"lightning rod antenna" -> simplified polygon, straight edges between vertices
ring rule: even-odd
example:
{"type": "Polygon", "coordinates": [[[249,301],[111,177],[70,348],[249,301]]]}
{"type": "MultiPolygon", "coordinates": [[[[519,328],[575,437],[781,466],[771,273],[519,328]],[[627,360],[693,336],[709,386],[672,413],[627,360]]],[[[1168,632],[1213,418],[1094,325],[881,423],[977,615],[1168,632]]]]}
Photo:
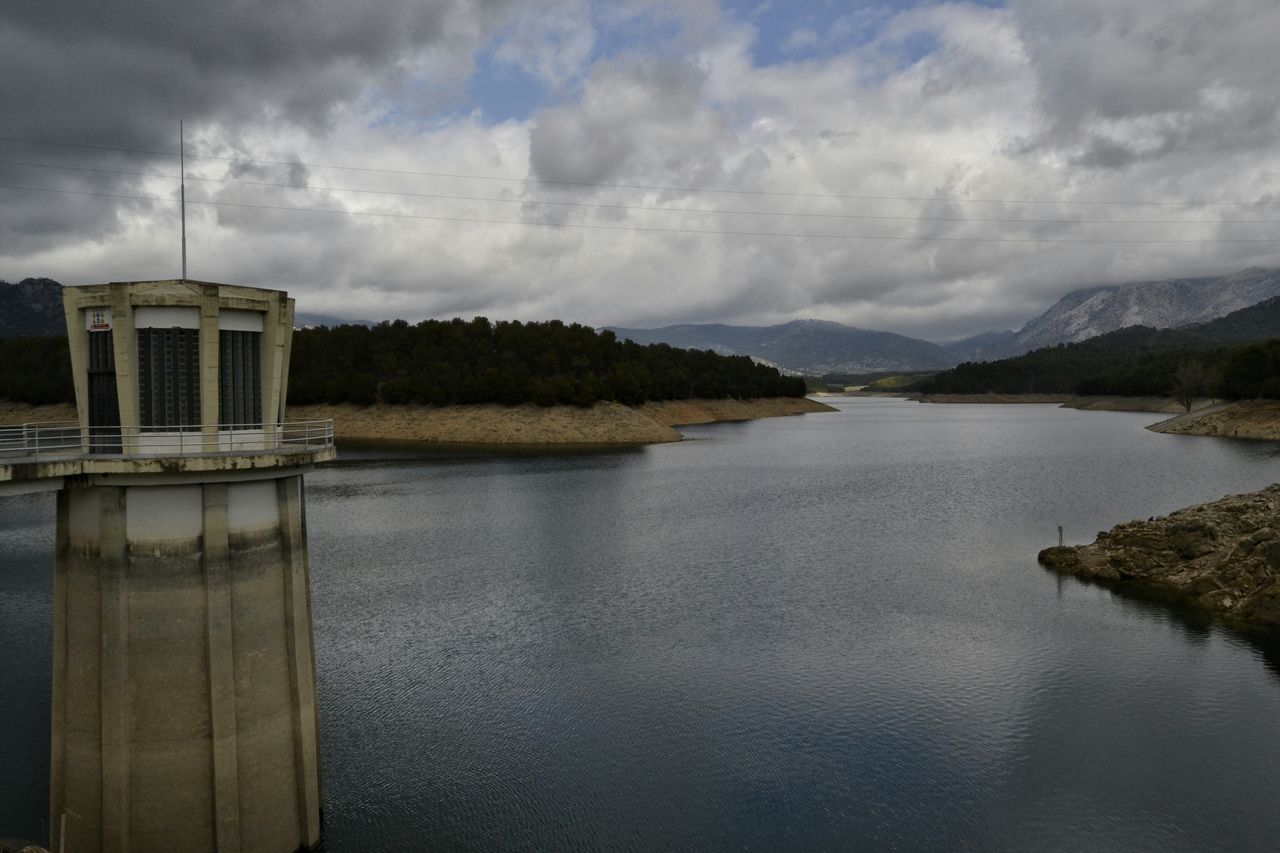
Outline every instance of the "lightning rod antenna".
{"type": "Polygon", "coordinates": [[[187,280],[187,258],[185,212],[185,152],[183,123],[180,119],[180,193],[181,227],[181,249],[182,279],[187,280]]]}

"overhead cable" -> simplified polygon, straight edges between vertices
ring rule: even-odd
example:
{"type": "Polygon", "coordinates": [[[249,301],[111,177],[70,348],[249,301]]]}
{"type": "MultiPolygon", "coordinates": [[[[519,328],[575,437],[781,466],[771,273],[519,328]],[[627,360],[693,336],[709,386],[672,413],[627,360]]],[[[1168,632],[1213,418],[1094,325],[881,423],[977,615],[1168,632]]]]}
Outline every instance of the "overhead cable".
{"type": "MultiPolygon", "coordinates": [[[[836,234],[800,232],[769,232],[586,223],[556,223],[387,212],[256,204],[252,203],[188,200],[186,204],[225,208],[239,208],[302,213],[354,216],[559,229],[580,229],[625,232],[652,232],[673,234],[864,241],[1045,244],[1271,244],[1278,242],[1273,238],[1169,239],[1133,239],[1081,238],[1059,239],[1027,238],[998,238],[888,235],[836,234]]],[[[0,190],[6,190],[139,200],[166,203],[177,203],[177,199],[148,195],[139,195],[11,185],[0,185],[0,190]]]]}
{"type": "MultiPolygon", "coordinates": [[[[430,193],[260,181],[237,178],[217,178],[186,175],[188,181],[297,190],[306,190],[438,200],[490,202],[494,203],[645,212],[794,217],[801,218],[917,222],[948,222],[1052,224],[1073,225],[1104,224],[1214,225],[1227,224],[1280,224],[1280,219],[1082,219],[954,216],[906,216],[798,211],[781,211],[615,204],[611,203],[430,193]]],[[[174,176],[159,173],[85,167],[24,161],[0,160],[1,165],[145,178],[159,180],[176,180],[174,176]]]]}
{"type": "MultiPolygon", "coordinates": [[[[961,203],[1041,205],[1190,207],[1201,206],[1280,206],[1280,200],[1187,200],[1165,201],[1135,200],[1011,199],[933,195],[928,196],[788,192],[717,187],[650,184],[632,184],[502,176],[313,163],[294,160],[257,159],[248,157],[186,154],[187,159],[334,170],[405,176],[417,176],[541,185],[564,186],[603,189],[621,189],[659,192],[711,193],[784,198],[804,198],[867,201],[946,202],[961,203]]],[[[177,158],[177,152],[7,137],[0,137],[0,142],[70,148],[177,158]]]]}

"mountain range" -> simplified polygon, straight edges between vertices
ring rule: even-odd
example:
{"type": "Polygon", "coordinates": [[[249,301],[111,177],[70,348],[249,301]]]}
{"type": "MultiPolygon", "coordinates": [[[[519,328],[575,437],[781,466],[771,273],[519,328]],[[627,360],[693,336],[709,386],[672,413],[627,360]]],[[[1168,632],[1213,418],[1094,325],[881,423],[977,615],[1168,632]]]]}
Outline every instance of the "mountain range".
{"type": "Polygon", "coordinates": [[[946,369],[957,362],[946,349],[934,343],[888,332],[864,330],[822,320],[796,320],[785,324],[763,327],[687,324],[651,329],[610,328],[617,336],[643,344],[666,343],[676,347],[714,351],[724,355],[746,354],[791,373],[824,374],[946,369]]]}
{"type": "Polygon", "coordinates": [[[1148,281],[1080,289],[1067,294],[1045,312],[1017,331],[987,333],[950,344],[947,349],[961,361],[984,361],[1019,355],[1045,346],[1078,342],[1122,328],[1141,325],[1153,328],[1176,328],[1212,320],[1280,295],[1280,270],[1252,268],[1226,276],[1148,281]]]}
{"type": "Polygon", "coordinates": [[[1149,281],[1084,288],[1068,293],[1041,315],[1017,330],[992,331],[942,345],[895,334],[858,329],[827,321],[801,320],[773,326],[680,325],[651,329],[612,328],[617,335],[642,343],[664,342],[674,346],[712,350],[724,354],[749,354],[789,372],[816,376],[831,373],[863,374],[894,371],[924,371],[948,368],[967,361],[991,361],[1019,355],[1047,346],[1077,342],[1126,327],[1174,328],[1207,322],[1280,295],[1280,270],[1253,268],[1225,276],[1149,281]]]}

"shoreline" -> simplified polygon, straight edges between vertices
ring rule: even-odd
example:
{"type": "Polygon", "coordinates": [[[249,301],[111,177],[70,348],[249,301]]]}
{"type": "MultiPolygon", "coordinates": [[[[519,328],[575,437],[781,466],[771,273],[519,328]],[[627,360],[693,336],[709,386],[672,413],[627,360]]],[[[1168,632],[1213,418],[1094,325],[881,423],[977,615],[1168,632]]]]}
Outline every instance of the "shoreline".
{"type": "MultiPolygon", "coordinates": [[[[1005,394],[986,393],[982,394],[955,394],[911,395],[906,398],[921,403],[957,404],[1055,404],[1060,407],[1091,411],[1123,411],[1180,414],[1184,412],[1184,406],[1173,398],[1126,396],[1087,396],[1068,394],[1005,394]]],[[[1192,407],[1193,413],[1216,405],[1216,401],[1204,399],[1195,401],[1192,407]]]]}
{"type": "Polygon", "coordinates": [[[631,446],[682,441],[676,426],[835,411],[830,407],[807,398],[766,398],[757,400],[690,400],[650,402],[631,407],[614,402],[601,402],[585,409],[569,406],[477,404],[460,406],[391,406],[379,404],[362,408],[350,404],[290,406],[286,415],[291,418],[333,418],[337,440],[409,441],[452,446],[631,446]]]}
{"type": "Polygon", "coordinates": [[[1046,548],[1037,554],[1040,564],[1050,571],[1106,585],[1116,585],[1154,593],[1239,624],[1276,630],[1280,625],[1280,534],[1273,523],[1280,508],[1280,483],[1257,492],[1226,496],[1218,500],[1185,508],[1165,516],[1125,522],[1099,534],[1092,544],[1046,548]]]}
{"type": "Polygon", "coordinates": [[[1169,414],[1169,418],[1150,425],[1145,428],[1160,434],[1237,438],[1243,440],[1280,441],[1280,400],[1245,400],[1226,402],[1210,399],[1197,399],[1188,413],[1182,404],[1172,398],[1062,395],[951,394],[947,395],[913,395],[906,398],[921,403],[952,404],[1055,404],[1062,408],[1072,408],[1087,411],[1124,411],[1169,414]]]}
{"type": "MultiPolygon", "coordinates": [[[[336,440],[405,441],[458,446],[631,446],[682,441],[676,426],[837,411],[826,404],[804,397],[792,398],[651,401],[634,407],[603,401],[590,407],[477,404],[460,406],[394,406],[379,404],[362,408],[353,404],[288,406],[288,419],[333,419],[336,440]]],[[[75,408],[67,404],[36,406],[0,401],[0,425],[76,420],[75,408]]]]}
{"type": "Polygon", "coordinates": [[[1249,400],[1214,405],[1176,416],[1148,427],[1153,432],[1176,435],[1211,436],[1253,440],[1280,441],[1280,401],[1268,400],[1249,400]]]}

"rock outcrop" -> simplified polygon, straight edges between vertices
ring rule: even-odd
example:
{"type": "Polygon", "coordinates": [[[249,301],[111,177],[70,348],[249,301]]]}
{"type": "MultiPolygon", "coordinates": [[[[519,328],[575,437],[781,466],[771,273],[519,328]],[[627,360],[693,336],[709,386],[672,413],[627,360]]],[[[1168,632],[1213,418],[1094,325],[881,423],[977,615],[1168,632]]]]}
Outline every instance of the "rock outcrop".
{"type": "Polygon", "coordinates": [[[1040,552],[1039,559],[1044,566],[1056,572],[1094,580],[1137,584],[1168,593],[1235,621],[1280,628],[1280,483],[1256,493],[1228,496],[1214,502],[1183,509],[1164,517],[1123,523],[1099,535],[1092,545],[1053,547],[1040,552]]]}

